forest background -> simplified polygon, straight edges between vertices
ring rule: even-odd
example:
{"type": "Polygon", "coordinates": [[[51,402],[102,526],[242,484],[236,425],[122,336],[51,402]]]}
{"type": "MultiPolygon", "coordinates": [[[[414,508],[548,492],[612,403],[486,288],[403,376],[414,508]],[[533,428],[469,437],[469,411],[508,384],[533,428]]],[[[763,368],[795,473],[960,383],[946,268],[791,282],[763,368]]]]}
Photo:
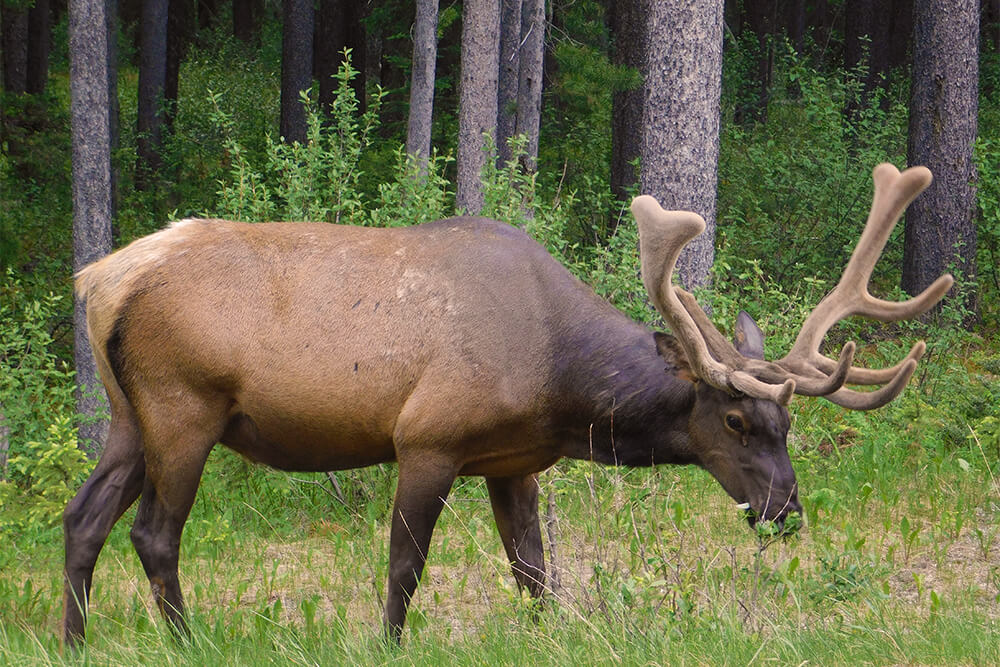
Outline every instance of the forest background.
{"type": "MultiPolygon", "coordinates": [[[[848,321],[831,334],[831,348],[854,338],[871,366],[894,359],[912,338],[927,338],[929,354],[902,399],[875,413],[851,413],[809,398],[794,401],[791,450],[802,485],[808,529],[789,542],[747,533],[727,507],[723,492],[697,470],[611,471],[566,462],[542,475],[550,565],[559,578],[555,604],[538,612],[514,590],[490,522],[481,480],[463,480],[442,519],[401,654],[385,653],[375,641],[386,558],[386,527],[395,474],[391,466],[322,477],[262,471],[222,451],[212,456],[182,549],[182,574],[194,611],[192,645],[175,645],[156,619],[123,520],[101,557],[88,656],[98,662],[298,662],[428,660],[561,663],[578,660],[859,663],[1000,663],[1000,492],[995,477],[1000,456],[997,253],[1000,242],[1000,65],[997,2],[982,2],[978,13],[978,133],[974,143],[975,201],[965,226],[974,232],[972,248],[955,248],[958,287],[933,319],[889,328],[848,321]]],[[[116,247],[184,216],[216,216],[250,220],[310,218],[373,225],[411,224],[456,212],[463,3],[439,5],[430,154],[425,165],[407,160],[415,2],[319,2],[310,28],[309,88],[294,128],[283,115],[285,2],[167,2],[164,89],[154,95],[157,130],[142,125],[143,3],[121,0],[116,11],[112,236],[116,247]]],[[[771,351],[785,351],[805,314],[835,282],[860,232],[870,199],[872,167],[880,161],[907,164],[914,45],[905,14],[922,3],[747,1],[725,3],[714,264],[702,297],[723,331],[744,308],[763,325],[771,351]]],[[[93,464],[81,451],[96,446],[80,436],[73,358],[73,212],[68,15],[64,4],[3,2],[4,85],[0,123],[0,536],[0,659],[16,662],[62,662],[55,640],[61,601],[61,511],[93,464]],[[29,64],[41,37],[30,29],[41,6],[48,21],[44,68],[29,64]],[[7,67],[26,44],[22,70],[7,67]]],[[[622,38],[633,2],[546,2],[539,136],[514,140],[510,154],[483,162],[481,213],[524,227],[581,278],[631,316],[656,324],[637,276],[636,233],[625,202],[640,186],[641,155],[622,160],[615,139],[616,105],[641,88],[642,74],[624,61],[622,38]]],[[[872,280],[877,294],[900,299],[906,239],[900,224],[872,280]]]]}

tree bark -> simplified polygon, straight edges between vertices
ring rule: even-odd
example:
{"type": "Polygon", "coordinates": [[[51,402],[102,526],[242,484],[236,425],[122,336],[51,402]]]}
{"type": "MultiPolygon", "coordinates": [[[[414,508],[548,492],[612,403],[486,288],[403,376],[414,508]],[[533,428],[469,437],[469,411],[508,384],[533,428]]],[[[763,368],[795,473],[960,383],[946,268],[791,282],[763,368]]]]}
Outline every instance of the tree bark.
{"type": "Polygon", "coordinates": [[[496,158],[483,150],[485,134],[495,140],[496,136],[499,53],[499,32],[500,0],[465,0],[463,11],[459,127],[457,160],[456,208],[472,215],[478,214],[484,202],[481,178],[481,172],[487,160],[496,158]]]}
{"type": "MultiPolygon", "coordinates": [[[[619,200],[625,200],[629,190],[639,179],[633,164],[642,155],[643,133],[642,117],[645,97],[645,82],[636,89],[614,92],[612,104],[612,158],[610,174],[611,193],[619,200]]],[[[615,64],[632,68],[640,72],[644,77],[648,74],[647,61],[647,19],[650,0],[618,0],[615,4],[611,19],[613,34],[613,60],[615,64]]]]}
{"type": "MultiPolygon", "coordinates": [[[[109,252],[111,247],[111,218],[112,214],[108,55],[109,51],[107,5],[104,0],[69,0],[69,38],[72,148],[73,234],[74,269],[78,270],[109,252]]],[[[107,405],[87,338],[84,303],[74,298],[74,354],[79,391],[77,397],[77,410],[79,414],[92,418],[106,409],[107,405]]],[[[93,456],[98,452],[107,430],[107,421],[85,420],[79,427],[80,446],[93,456]]]]}
{"type": "MultiPolygon", "coordinates": [[[[108,90],[108,102],[107,113],[108,117],[111,155],[114,156],[116,150],[119,146],[120,130],[120,106],[118,96],[118,25],[119,21],[118,12],[119,5],[118,0],[105,0],[106,33],[107,37],[106,70],[108,90]]],[[[111,194],[112,246],[117,239],[117,229],[114,222],[119,200],[120,167],[112,157],[110,184],[111,194]]]]}
{"type": "Polygon", "coordinates": [[[723,0],[679,0],[675,2],[653,2],[650,7],[649,28],[649,70],[643,116],[642,191],[655,197],[664,208],[690,210],[698,213],[706,220],[707,230],[687,246],[678,260],[678,273],[684,285],[690,288],[706,285],[714,256],[714,247],[721,94],[723,0]]]}
{"type": "Polygon", "coordinates": [[[519,48],[522,37],[521,0],[501,0],[500,31],[499,44],[500,54],[499,59],[497,136],[498,163],[502,165],[507,163],[512,156],[508,141],[516,134],[520,57],[519,48]]]}
{"type": "Polygon", "coordinates": [[[537,165],[541,117],[543,85],[543,68],[546,26],[545,13],[545,0],[523,0],[521,23],[523,36],[520,57],[517,108],[517,118],[515,133],[526,137],[525,153],[522,166],[527,172],[535,172],[537,165]]]}
{"type": "Polygon", "coordinates": [[[0,8],[0,32],[2,32],[2,49],[3,71],[3,86],[6,93],[23,94],[27,91],[28,15],[28,10],[23,8],[4,4],[0,8]]]}
{"type": "Polygon", "coordinates": [[[306,110],[300,99],[300,92],[311,89],[314,22],[313,3],[309,0],[283,0],[283,23],[280,128],[280,135],[286,143],[305,143],[307,135],[306,110]]]}
{"type": "MultiPolygon", "coordinates": [[[[976,172],[972,157],[973,144],[977,135],[979,4],[974,0],[917,0],[914,4],[914,59],[910,106],[908,159],[910,164],[927,166],[935,176],[932,185],[908,207],[905,226],[902,288],[910,294],[917,294],[944,272],[957,268],[966,282],[976,279],[975,180],[976,172]]],[[[973,291],[969,290],[966,308],[975,313],[978,305],[973,291]]]]}
{"type": "Polygon", "coordinates": [[[406,150],[420,164],[422,173],[425,171],[431,148],[431,135],[432,127],[437,44],[438,0],[417,0],[413,34],[413,49],[410,96],[406,150]]]}
{"type": "Polygon", "coordinates": [[[136,189],[143,190],[150,186],[161,165],[162,133],[164,122],[163,106],[166,79],[167,49],[168,0],[145,0],[142,4],[137,113],[137,157],[135,179],[136,189]]]}
{"type": "Polygon", "coordinates": [[[35,0],[34,5],[28,13],[28,44],[26,68],[26,93],[37,94],[44,92],[48,77],[49,57],[51,45],[50,8],[49,0],[35,0]]]}

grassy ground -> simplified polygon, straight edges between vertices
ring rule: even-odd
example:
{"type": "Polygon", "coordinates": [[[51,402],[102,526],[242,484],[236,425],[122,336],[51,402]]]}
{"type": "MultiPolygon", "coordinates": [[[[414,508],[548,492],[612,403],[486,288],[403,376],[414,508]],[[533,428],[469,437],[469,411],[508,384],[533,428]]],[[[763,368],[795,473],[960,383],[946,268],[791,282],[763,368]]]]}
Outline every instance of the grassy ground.
{"type": "Polygon", "coordinates": [[[218,451],[211,460],[182,547],[181,575],[194,632],[190,643],[177,643],[152,609],[147,583],[127,537],[129,515],[118,525],[100,558],[92,598],[87,649],[80,655],[62,655],[56,638],[61,614],[61,530],[12,535],[0,557],[0,664],[430,664],[607,664],[1000,664],[1000,507],[996,445],[971,437],[963,450],[935,447],[899,423],[915,423],[902,411],[860,416],[801,399],[794,408],[796,433],[791,444],[807,510],[807,527],[793,539],[762,542],[748,529],[729,500],[710,476],[695,469],[622,470],[565,462],[541,476],[547,541],[554,544],[558,586],[542,609],[517,594],[503,557],[481,480],[463,480],[456,487],[436,531],[427,571],[410,613],[402,649],[385,649],[379,639],[387,557],[387,520],[394,470],[390,467],[342,476],[348,506],[333,499],[323,477],[290,476],[250,467],[232,455],[218,451]]]}

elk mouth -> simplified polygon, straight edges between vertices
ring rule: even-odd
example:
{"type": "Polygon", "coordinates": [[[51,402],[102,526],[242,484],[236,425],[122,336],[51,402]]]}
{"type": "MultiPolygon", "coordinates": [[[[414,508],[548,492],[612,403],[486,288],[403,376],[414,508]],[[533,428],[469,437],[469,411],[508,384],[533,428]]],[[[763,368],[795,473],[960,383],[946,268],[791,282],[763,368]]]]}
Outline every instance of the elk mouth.
{"type": "Polygon", "coordinates": [[[797,533],[803,524],[801,506],[796,502],[792,505],[782,508],[780,512],[769,518],[762,517],[760,513],[753,508],[749,502],[736,503],[741,516],[745,518],[750,528],[755,530],[762,537],[787,537],[797,533]]]}

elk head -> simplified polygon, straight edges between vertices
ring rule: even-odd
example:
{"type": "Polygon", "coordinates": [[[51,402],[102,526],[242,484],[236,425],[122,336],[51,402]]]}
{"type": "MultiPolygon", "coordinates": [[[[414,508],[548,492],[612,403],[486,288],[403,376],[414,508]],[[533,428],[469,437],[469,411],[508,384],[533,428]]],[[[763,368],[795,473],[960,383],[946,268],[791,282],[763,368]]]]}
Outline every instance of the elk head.
{"type": "Polygon", "coordinates": [[[704,220],[695,213],[663,210],[652,196],[639,196],[630,205],[639,225],[643,282],[654,305],[675,333],[677,347],[661,338],[659,344],[661,355],[678,359],[682,350],[684,371],[696,383],[696,402],[691,415],[691,436],[703,465],[738,503],[748,504],[751,525],[758,517],[782,523],[789,513],[800,511],[794,474],[785,445],[789,422],[787,407],[792,395],[821,396],[848,409],[871,410],[891,402],[906,385],[926,347],[921,340],[898,364],[890,368],[874,370],[853,366],[855,343],[847,342],[836,361],[820,353],[820,345],[828,330],[839,321],[855,314],[885,322],[915,318],[936,304],[954,283],[950,275],[941,276],[920,295],[900,303],[875,299],[867,289],[872,270],[904,208],[931,182],[931,171],[919,166],[900,173],[893,165],[882,164],[874,169],[874,198],[866,226],[837,286],[822,300],[805,321],[789,353],[772,363],[763,359],[763,334],[744,312],[737,323],[735,346],[722,336],[690,293],[672,284],[672,274],[682,247],[705,230],[704,220]],[[844,384],[882,386],[873,392],[845,388],[844,384]]]}

